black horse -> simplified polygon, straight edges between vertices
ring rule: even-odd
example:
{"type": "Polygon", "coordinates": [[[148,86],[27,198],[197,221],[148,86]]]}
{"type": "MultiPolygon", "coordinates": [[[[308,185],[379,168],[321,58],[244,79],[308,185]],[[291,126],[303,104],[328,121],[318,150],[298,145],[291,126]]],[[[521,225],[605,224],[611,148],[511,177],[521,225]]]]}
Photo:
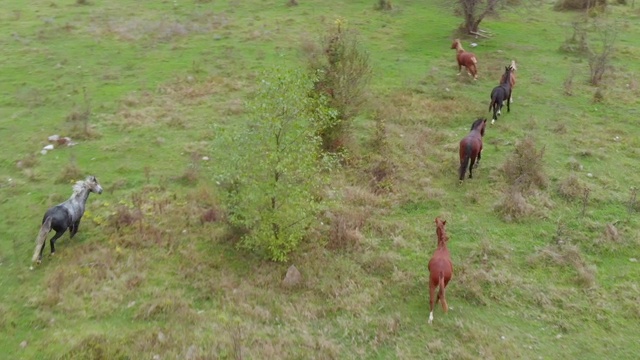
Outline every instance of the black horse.
{"type": "Polygon", "coordinates": [[[494,87],[491,93],[491,100],[489,106],[489,111],[493,111],[492,124],[494,124],[497,119],[497,115],[501,115],[501,110],[505,101],[507,105],[507,111],[510,112],[510,105],[512,89],[510,81],[513,69],[509,66],[505,68],[505,72],[501,79],[502,81],[499,86],[494,87]]]}
{"type": "Polygon", "coordinates": [[[50,240],[51,254],[55,254],[55,241],[65,233],[67,229],[70,229],[70,237],[72,238],[77,233],[81,219],[85,210],[85,205],[90,192],[94,192],[101,194],[103,190],[95,176],[89,176],[83,181],[78,181],[73,187],[73,192],[70,198],[66,201],[47,210],[43,218],[41,228],[38,236],[36,240],[36,247],[33,255],[32,262],[40,263],[42,259],[42,255],[47,235],[52,229],[57,232],[50,240]]]}

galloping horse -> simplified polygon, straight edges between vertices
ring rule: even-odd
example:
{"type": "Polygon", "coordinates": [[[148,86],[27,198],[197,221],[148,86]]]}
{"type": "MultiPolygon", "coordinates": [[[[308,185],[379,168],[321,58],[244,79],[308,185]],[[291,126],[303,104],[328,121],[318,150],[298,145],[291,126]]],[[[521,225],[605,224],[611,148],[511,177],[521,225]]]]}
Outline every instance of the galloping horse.
{"type": "Polygon", "coordinates": [[[55,241],[64,234],[67,229],[70,229],[70,239],[78,232],[80,222],[85,210],[85,205],[91,191],[101,194],[103,190],[95,176],[89,176],[83,181],[78,181],[73,187],[73,192],[71,196],[67,201],[48,209],[43,218],[42,224],[36,241],[36,245],[32,259],[32,262],[36,262],[40,265],[47,235],[52,229],[57,233],[50,239],[51,255],[55,254],[55,241]]]}
{"type": "MultiPolygon", "coordinates": [[[[509,81],[512,91],[516,83],[516,77],[515,73],[517,69],[516,63],[515,60],[512,60],[510,66],[509,66],[511,69],[509,81]]],[[[502,73],[500,80],[500,84],[501,83],[505,82],[505,79],[506,73],[502,73]]],[[[510,102],[513,103],[513,98],[514,97],[510,96],[510,102]]]]}
{"type": "Polygon", "coordinates": [[[494,87],[492,91],[490,96],[491,100],[489,106],[489,111],[493,111],[492,124],[497,120],[497,116],[501,114],[501,109],[505,100],[507,104],[507,111],[510,112],[510,101],[512,90],[510,82],[511,80],[511,75],[513,71],[510,66],[505,68],[505,72],[501,78],[501,82],[499,86],[494,87]]]}
{"type": "Polygon", "coordinates": [[[441,298],[442,305],[444,312],[448,312],[448,306],[445,297],[445,289],[453,275],[453,266],[450,258],[450,254],[446,246],[448,239],[445,230],[446,221],[439,218],[435,218],[437,238],[437,248],[429,262],[428,266],[430,274],[429,278],[430,306],[429,325],[433,320],[433,308],[441,298]],[[436,287],[440,287],[435,300],[434,298],[436,287]]]}
{"type": "Polygon", "coordinates": [[[472,170],[474,166],[478,167],[481,157],[481,152],[483,147],[482,142],[482,137],[484,136],[487,120],[484,118],[479,118],[472,123],[471,130],[469,134],[460,141],[459,148],[460,163],[459,174],[459,180],[461,184],[464,179],[467,166],[469,167],[469,178],[472,178],[472,170]],[[477,163],[475,162],[477,157],[477,163]]]}
{"type": "Polygon", "coordinates": [[[477,69],[476,67],[477,61],[476,57],[473,53],[467,52],[464,50],[459,39],[455,39],[451,45],[451,49],[456,49],[457,53],[457,62],[459,67],[459,71],[457,75],[460,75],[462,65],[466,68],[469,75],[473,76],[474,80],[477,80],[477,69]]]}

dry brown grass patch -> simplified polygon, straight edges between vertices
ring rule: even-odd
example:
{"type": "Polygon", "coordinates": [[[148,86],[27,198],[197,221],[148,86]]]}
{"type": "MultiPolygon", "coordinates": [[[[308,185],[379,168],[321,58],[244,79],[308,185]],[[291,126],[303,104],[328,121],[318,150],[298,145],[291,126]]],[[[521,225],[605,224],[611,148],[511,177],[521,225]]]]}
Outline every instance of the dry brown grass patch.
{"type": "Polygon", "coordinates": [[[538,150],[535,141],[530,137],[526,137],[516,143],[513,153],[507,158],[502,166],[502,170],[506,180],[507,184],[511,186],[515,185],[521,190],[526,191],[532,188],[542,189],[546,188],[548,181],[544,168],[543,158],[544,154],[544,148],[538,150]]]}
{"type": "Polygon", "coordinates": [[[109,218],[108,221],[107,226],[115,228],[117,232],[120,232],[124,227],[128,227],[143,220],[143,216],[142,212],[138,209],[132,209],[127,206],[123,205],[119,205],[114,212],[109,218]]]}
{"type": "Polygon", "coordinates": [[[574,200],[583,198],[585,193],[588,189],[588,186],[582,181],[573,173],[563,180],[558,184],[558,193],[564,198],[568,200],[574,200]]]}
{"type": "Polygon", "coordinates": [[[573,268],[576,273],[575,282],[579,285],[588,288],[592,288],[596,286],[596,267],[587,263],[582,254],[581,250],[576,245],[559,244],[561,245],[552,245],[539,249],[535,254],[531,255],[528,259],[529,264],[533,266],[553,266],[573,268]]]}
{"type": "Polygon", "coordinates": [[[62,169],[55,182],[60,184],[64,183],[71,183],[76,180],[83,178],[83,172],[77,165],[74,158],[72,158],[69,163],[66,164],[62,169]]]}
{"type": "Polygon", "coordinates": [[[517,187],[513,186],[506,190],[505,190],[500,201],[494,205],[494,210],[501,214],[504,220],[508,222],[516,221],[529,216],[534,213],[535,207],[529,203],[520,190],[517,187]]]}
{"type": "Polygon", "coordinates": [[[229,17],[223,13],[216,14],[211,12],[194,13],[187,21],[183,22],[176,21],[165,18],[158,20],[151,20],[138,17],[129,19],[121,17],[115,18],[110,16],[96,17],[92,23],[93,27],[91,31],[99,36],[111,36],[122,41],[138,41],[142,40],[170,42],[178,38],[184,37],[190,34],[209,33],[226,28],[230,23],[229,17]]]}
{"type": "Polygon", "coordinates": [[[607,223],[604,228],[600,237],[596,239],[596,244],[602,245],[613,244],[617,244],[622,242],[622,236],[615,223],[607,223]]]}
{"type": "Polygon", "coordinates": [[[138,309],[134,317],[137,320],[143,320],[147,321],[154,320],[180,319],[182,322],[188,319],[192,319],[195,317],[195,313],[191,308],[191,304],[185,299],[189,298],[180,294],[170,293],[165,293],[161,294],[157,294],[151,299],[139,305],[138,309]]]}
{"type": "Polygon", "coordinates": [[[389,277],[393,274],[396,267],[396,263],[400,261],[399,257],[394,254],[390,253],[382,253],[384,254],[375,255],[371,256],[364,260],[362,266],[365,271],[369,274],[377,276],[385,277],[389,277]]]}
{"type": "Polygon", "coordinates": [[[88,359],[97,360],[101,360],[122,359],[129,358],[129,355],[122,349],[126,348],[124,341],[120,341],[108,338],[104,335],[91,334],[86,336],[58,359],[63,360],[88,359]]]}
{"type": "Polygon", "coordinates": [[[364,240],[364,237],[360,231],[362,229],[370,215],[367,211],[356,209],[342,209],[335,210],[326,214],[330,227],[327,245],[328,249],[358,249],[364,240]]]}

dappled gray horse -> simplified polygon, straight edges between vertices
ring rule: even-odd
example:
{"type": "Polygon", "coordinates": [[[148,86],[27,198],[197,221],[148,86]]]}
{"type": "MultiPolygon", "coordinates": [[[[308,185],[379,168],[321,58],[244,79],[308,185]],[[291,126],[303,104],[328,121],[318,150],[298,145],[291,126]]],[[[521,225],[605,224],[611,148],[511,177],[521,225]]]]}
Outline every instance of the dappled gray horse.
{"type": "Polygon", "coordinates": [[[52,229],[57,233],[50,239],[51,254],[55,254],[55,241],[64,234],[67,229],[70,229],[70,239],[77,233],[81,219],[85,210],[85,205],[90,192],[94,192],[101,194],[103,190],[95,176],[89,176],[83,181],[78,181],[73,187],[73,192],[70,198],[66,201],[47,210],[43,218],[42,225],[36,241],[36,247],[31,261],[39,264],[41,261],[47,235],[52,229]]]}

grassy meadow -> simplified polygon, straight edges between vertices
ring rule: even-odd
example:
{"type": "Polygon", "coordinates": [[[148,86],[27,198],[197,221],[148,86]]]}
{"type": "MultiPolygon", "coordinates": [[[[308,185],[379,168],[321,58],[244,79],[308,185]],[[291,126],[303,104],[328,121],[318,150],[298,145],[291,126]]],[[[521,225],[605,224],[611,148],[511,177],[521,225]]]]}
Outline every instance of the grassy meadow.
{"type": "MultiPolygon", "coordinates": [[[[0,157],[0,359],[637,359],[640,353],[640,204],[635,193],[640,184],[640,131],[637,126],[640,106],[640,9],[613,5],[591,21],[604,20],[617,34],[614,53],[599,90],[590,84],[587,56],[559,50],[572,33],[572,22],[586,21],[583,14],[553,11],[552,1],[523,1],[483,20],[480,27],[491,32],[491,38],[463,38],[463,46],[478,56],[479,80],[459,75],[451,43],[461,19],[446,1],[395,0],[391,11],[377,11],[374,0],[331,1],[305,0],[290,8],[285,0],[205,1],[116,1],[4,0],[0,12],[0,137],[4,146],[0,157]],[[306,69],[305,50],[318,43],[337,18],[357,33],[373,69],[366,102],[354,123],[347,161],[335,175],[329,189],[337,195],[301,247],[286,263],[269,262],[234,246],[223,223],[206,215],[219,210],[221,190],[213,180],[227,150],[216,146],[219,132],[247,121],[245,103],[260,83],[260,74],[277,66],[306,69]],[[29,271],[34,242],[45,209],[69,198],[73,181],[95,174],[105,190],[102,195],[91,194],[79,233],[70,241],[67,233],[59,240],[56,255],[29,271]],[[487,117],[490,91],[513,58],[519,64],[513,105],[486,131],[482,161],[471,180],[458,185],[458,143],[476,117],[487,117]],[[429,312],[427,263],[436,245],[434,217],[446,218],[455,275],[447,288],[448,314],[437,307],[433,326],[427,324],[429,312]],[[505,173],[515,154],[523,155],[519,165],[535,164],[543,182],[520,196],[512,192],[505,173]],[[387,191],[377,191],[371,184],[376,135],[387,142],[387,191]],[[71,137],[76,146],[59,146],[43,156],[40,152],[53,134],[71,137]],[[284,288],[282,278],[293,263],[304,277],[299,287],[284,288]],[[533,151],[519,153],[523,143],[533,144],[533,151]]],[[[603,30],[588,33],[595,50],[603,30]]]]}

